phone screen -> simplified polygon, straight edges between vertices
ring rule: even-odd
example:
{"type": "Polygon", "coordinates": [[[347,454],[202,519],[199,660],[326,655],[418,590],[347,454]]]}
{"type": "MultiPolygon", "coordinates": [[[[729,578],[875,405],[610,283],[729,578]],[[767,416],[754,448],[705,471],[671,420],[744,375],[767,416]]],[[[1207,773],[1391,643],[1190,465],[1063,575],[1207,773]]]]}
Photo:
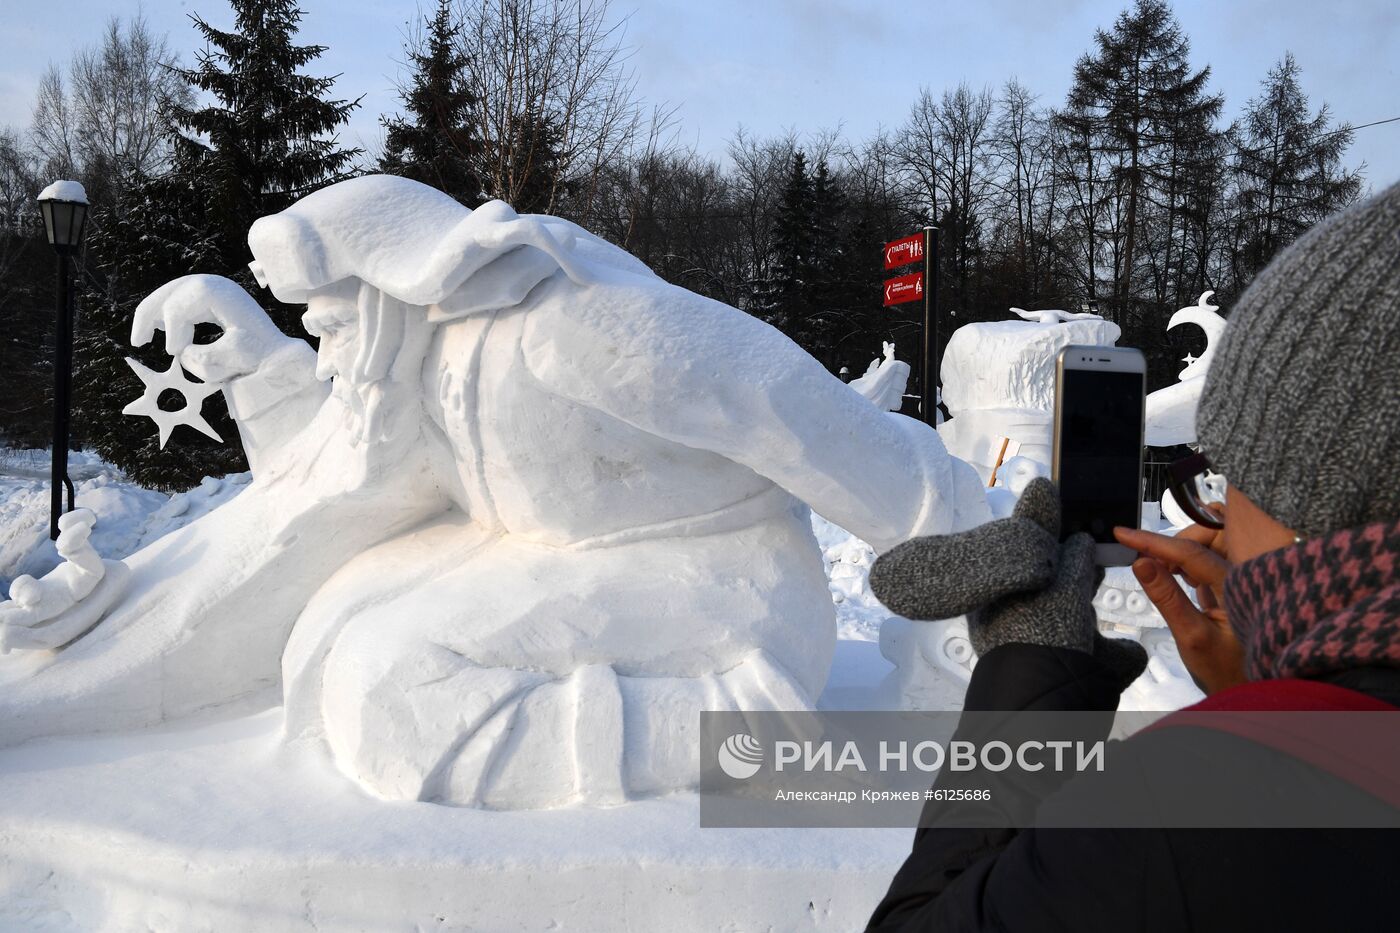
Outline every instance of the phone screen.
{"type": "Polygon", "coordinates": [[[1137,373],[1065,369],[1062,375],[1060,410],[1059,490],[1062,502],[1062,541],[1077,532],[1087,532],[1099,543],[1113,543],[1112,528],[1117,525],[1137,527],[1140,517],[1140,482],[1144,375],[1137,373]]]}

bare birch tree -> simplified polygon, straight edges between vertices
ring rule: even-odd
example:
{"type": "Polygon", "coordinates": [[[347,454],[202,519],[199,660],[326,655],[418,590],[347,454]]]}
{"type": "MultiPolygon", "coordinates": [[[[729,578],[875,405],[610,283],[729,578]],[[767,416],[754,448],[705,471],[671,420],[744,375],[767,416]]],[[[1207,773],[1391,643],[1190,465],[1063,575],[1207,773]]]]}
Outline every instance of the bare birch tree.
{"type": "Polygon", "coordinates": [[[522,210],[587,215],[606,167],[632,154],[635,146],[668,122],[665,111],[646,112],[636,96],[636,78],[627,63],[629,53],[622,41],[624,22],[612,19],[607,0],[460,0],[461,48],[467,59],[466,84],[475,101],[475,121],[486,142],[481,174],[490,196],[500,198],[522,210]]]}
{"type": "Polygon", "coordinates": [[[42,78],[34,110],[32,138],[48,175],[81,176],[89,185],[119,190],[127,173],[153,174],[169,156],[168,134],[164,133],[163,114],[170,103],[187,101],[192,94],[185,83],[167,67],[175,57],[165,38],[156,36],[140,14],[123,23],[115,17],[108,20],[99,43],[74,53],[65,76],[53,65],[42,78]]]}

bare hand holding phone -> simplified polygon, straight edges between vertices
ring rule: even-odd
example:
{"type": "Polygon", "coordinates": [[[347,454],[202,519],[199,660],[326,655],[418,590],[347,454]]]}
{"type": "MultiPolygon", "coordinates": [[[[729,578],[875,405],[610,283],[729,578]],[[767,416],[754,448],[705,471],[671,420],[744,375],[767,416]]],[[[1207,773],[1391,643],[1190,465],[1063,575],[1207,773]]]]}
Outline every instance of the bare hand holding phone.
{"type": "Polygon", "coordinates": [[[1183,661],[1199,688],[1210,694],[1245,681],[1244,652],[1222,607],[1221,588],[1230,566],[1222,553],[1221,532],[1194,524],[1173,537],[1122,527],[1115,529],[1117,541],[1141,555],[1132,565],[1135,576],[1166,622],[1174,638],[1183,661]],[[1195,606],[1175,579],[1179,575],[1195,588],[1200,607],[1195,606]]]}

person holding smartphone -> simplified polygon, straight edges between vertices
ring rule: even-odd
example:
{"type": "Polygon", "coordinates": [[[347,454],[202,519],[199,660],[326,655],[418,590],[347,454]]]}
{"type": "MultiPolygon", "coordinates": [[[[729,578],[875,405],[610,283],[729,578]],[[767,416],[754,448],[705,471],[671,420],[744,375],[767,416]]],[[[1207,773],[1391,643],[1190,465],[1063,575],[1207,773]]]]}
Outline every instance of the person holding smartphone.
{"type": "MultiPolygon", "coordinates": [[[[1198,522],[1172,539],[1125,526],[1113,529],[1116,542],[1136,553],[1132,570],[1169,625],[1190,673],[1208,695],[1198,709],[1400,712],[1400,188],[1398,184],[1310,230],[1263,271],[1237,303],[1208,376],[1197,417],[1201,452],[1174,470],[1174,496],[1198,522]],[[1209,506],[1197,494],[1196,480],[1209,469],[1229,481],[1224,507],[1209,506]],[[1197,592],[1193,602],[1176,577],[1197,592]]],[[[1089,774],[1072,777],[1028,805],[1039,808],[1032,829],[978,829],[926,824],[869,924],[870,931],[1204,931],[1381,929],[1396,923],[1387,893],[1400,875],[1400,834],[1394,829],[1080,828],[1063,814],[1127,806],[1132,793],[1151,796],[1161,807],[1250,806],[1282,785],[1300,786],[1317,796],[1395,806],[1400,775],[1372,772],[1363,788],[1343,764],[1305,749],[1288,752],[1210,729],[1149,729],[1115,745],[1114,755],[1145,783],[1126,790],[1089,774]],[[1235,754],[1247,748],[1268,758],[1268,768],[1237,765],[1235,754]]],[[[980,656],[968,687],[964,710],[1111,710],[1147,661],[1139,646],[1100,635],[1091,602],[1097,583],[1096,542],[1083,532],[1060,540],[1061,506],[1055,487],[1043,479],[1027,487],[1014,516],[955,536],[915,539],[886,552],[871,569],[871,589],[900,615],[929,619],[969,612],[969,633],[980,656]]]]}

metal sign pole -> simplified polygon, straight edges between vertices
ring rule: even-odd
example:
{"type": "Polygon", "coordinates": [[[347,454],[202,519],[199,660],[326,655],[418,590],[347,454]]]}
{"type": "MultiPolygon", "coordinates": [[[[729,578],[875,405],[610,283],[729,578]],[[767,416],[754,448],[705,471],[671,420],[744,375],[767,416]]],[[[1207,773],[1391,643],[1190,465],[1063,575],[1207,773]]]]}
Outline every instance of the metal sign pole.
{"type": "Polygon", "coordinates": [[[921,414],[925,422],[931,426],[936,425],[937,419],[938,352],[939,340],[938,326],[937,275],[938,227],[927,225],[924,229],[924,311],[921,398],[921,414]]]}

